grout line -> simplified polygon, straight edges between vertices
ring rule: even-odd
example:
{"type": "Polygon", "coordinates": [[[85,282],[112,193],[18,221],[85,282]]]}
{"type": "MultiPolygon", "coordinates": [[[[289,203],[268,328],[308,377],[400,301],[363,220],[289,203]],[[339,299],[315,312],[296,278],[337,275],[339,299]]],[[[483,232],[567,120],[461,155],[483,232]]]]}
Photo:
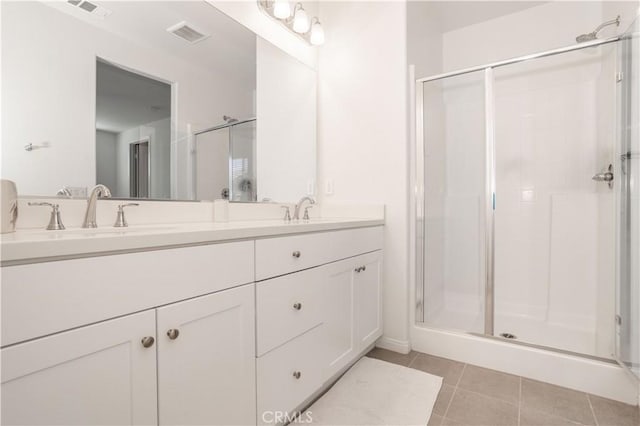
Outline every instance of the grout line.
{"type": "Polygon", "coordinates": [[[460,376],[457,381],[454,387],[454,389],[447,406],[444,413],[442,417],[443,421],[446,417],[448,413],[458,388],[458,386],[461,380],[467,365],[468,364],[464,364],[460,376]]]}
{"type": "Polygon", "coordinates": [[[413,363],[418,357],[420,354],[421,353],[417,352],[416,353],[407,366],[409,369],[413,363]]]}
{"type": "Polygon", "coordinates": [[[599,426],[599,424],[593,407],[590,399],[589,394],[585,394],[588,401],[591,412],[596,426],[599,426]]]}
{"type": "Polygon", "coordinates": [[[518,426],[520,426],[521,421],[521,417],[522,397],[522,377],[519,377],[519,386],[518,405],[518,426]]]}
{"type": "Polygon", "coordinates": [[[456,383],[455,387],[456,389],[459,385],[459,383],[460,383],[465,371],[468,364],[465,363],[463,366],[463,368],[457,382],[456,383]]]}

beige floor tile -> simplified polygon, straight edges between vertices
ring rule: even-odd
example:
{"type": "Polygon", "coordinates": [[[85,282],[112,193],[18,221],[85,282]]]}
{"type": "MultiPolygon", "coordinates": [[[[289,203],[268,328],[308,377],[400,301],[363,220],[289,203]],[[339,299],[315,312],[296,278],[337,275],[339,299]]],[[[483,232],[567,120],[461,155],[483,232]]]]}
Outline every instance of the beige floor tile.
{"type": "Polygon", "coordinates": [[[443,418],[440,416],[434,413],[433,413],[430,418],[427,424],[427,426],[440,426],[442,423],[443,418]]]}
{"type": "Polygon", "coordinates": [[[544,412],[528,408],[522,408],[520,412],[520,426],[576,426],[580,424],[545,412],[544,412]]]}
{"type": "Polygon", "coordinates": [[[443,418],[442,421],[441,425],[444,426],[467,426],[466,424],[459,422],[453,420],[449,418],[443,418]]]}
{"type": "Polygon", "coordinates": [[[409,366],[443,378],[443,383],[448,385],[455,386],[461,375],[465,364],[462,363],[430,355],[419,353],[418,355],[409,366]]]}
{"type": "MultiPolygon", "coordinates": [[[[489,425],[498,426],[515,426],[518,422],[518,407],[504,401],[458,388],[455,392],[452,400],[446,415],[446,419],[449,419],[456,423],[471,426],[485,426],[489,425]]],[[[442,424],[448,424],[445,419],[442,424]]]]}
{"type": "Polygon", "coordinates": [[[586,425],[594,425],[595,421],[586,394],[576,391],[545,383],[522,378],[521,408],[532,409],[544,412],[576,422],[586,425]]]}
{"type": "Polygon", "coordinates": [[[436,414],[443,416],[446,414],[446,410],[448,407],[455,388],[452,386],[443,384],[442,388],[441,388],[434,406],[433,411],[436,414]]]}
{"type": "Polygon", "coordinates": [[[599,426],[636,426],[640,425],[640,414],[638,406],[632,406],[619,402],[599,397],[592,395],[588,395],[593,408],[596,419],[599,426]]]}
{"type": "Polygon", "coordinates": [[[366,356],[377,359],[405,366],[408,366],[411,361],[415,358],[418,353],[413,351],[408,354],[402,354],[388,350],[380,348],[373,348],[366,356]]]}
{"type": "Polygon", "coordinates": [[[471,365],[467,365],[463,373],[460,381],[458,385],[461,388],[504,400],[513,404],[517,405],[519,401],[520,377],[471,365]]]}

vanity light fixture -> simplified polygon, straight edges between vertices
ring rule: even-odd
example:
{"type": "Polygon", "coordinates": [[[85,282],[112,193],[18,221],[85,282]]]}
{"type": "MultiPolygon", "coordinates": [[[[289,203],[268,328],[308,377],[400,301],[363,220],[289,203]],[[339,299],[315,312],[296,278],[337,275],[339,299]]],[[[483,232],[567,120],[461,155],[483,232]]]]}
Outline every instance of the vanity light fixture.
{"type": "Polygon", "coordinates": [[[308,32],[310,27],[310,24],[308,16],[301,3],[297,3],[294,9],[292,29],[296,32],[300,34],[304,34],[308,32]]]}
{"type": "Polygon", "coordinates": [[[316,21],[311,24],[310,39],[310,43],[313,45],[322,45],[325,40],[324,30],[318,18],[314,16],[313,21],[316,21]]]}
{"type": "Polygon", "coordinates": [[[293,7],[291,2],[284,0],[258,0],[257,2],[260,9],[269,16],[277,21],[286,28],[312,45],[318,46],[324,43],[325,37],[323,28],[318,18],[314,17],[310,19],[301,2],[296,3],[293,7]]]}
{"type": "Polygon", "coordinates": [[[283,0],[275,0],[273,6],[273,14],[276,18],[281,19],[288,19],[291,15],[291,9],[289,1],[283,0]]]}

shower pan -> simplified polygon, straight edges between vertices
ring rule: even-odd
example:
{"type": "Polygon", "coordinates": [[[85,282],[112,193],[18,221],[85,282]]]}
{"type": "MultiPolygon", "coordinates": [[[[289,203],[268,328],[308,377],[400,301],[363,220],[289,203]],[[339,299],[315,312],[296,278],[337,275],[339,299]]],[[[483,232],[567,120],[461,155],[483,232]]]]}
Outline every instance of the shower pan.
{"type": "Polygon", "coordinates": [[[580,37],[581,44],[416,80],[416,321],[420,327],[491,338],[522,345],[611,362],[617,360],[638,374],[640,357],[638,257],[638,93],[638,30],[634,27],[625,36],[603,39],[580,37]]]}

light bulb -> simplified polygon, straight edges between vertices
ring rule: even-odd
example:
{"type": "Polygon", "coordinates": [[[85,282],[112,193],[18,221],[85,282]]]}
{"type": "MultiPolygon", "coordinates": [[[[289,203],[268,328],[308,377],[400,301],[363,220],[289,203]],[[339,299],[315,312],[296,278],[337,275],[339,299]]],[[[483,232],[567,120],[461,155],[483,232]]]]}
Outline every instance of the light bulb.
{"type": "Polygon", "coordinates": [[[273,8],[273,13],[276,18],[283,19],[288,19],[291,14],[291,9],[289,1],[279,0],[275,0],[273,8]]]}
{"type": "Polygon", "coordinates": [[[298,33],[305,34],[309,29],[310,23],[306,12],[300,4],[300,7],[295,9],[294,13],[293,30],[298,33]]]}
{"type": "Polygon", "coordinates": [[[323,28],[319,21],[318,22],[316,17],[316,22],[313,23],[311,29],[310,41],[312,45],[318,46],[323,44],[325,40],[325,36],[323,28]]]}

